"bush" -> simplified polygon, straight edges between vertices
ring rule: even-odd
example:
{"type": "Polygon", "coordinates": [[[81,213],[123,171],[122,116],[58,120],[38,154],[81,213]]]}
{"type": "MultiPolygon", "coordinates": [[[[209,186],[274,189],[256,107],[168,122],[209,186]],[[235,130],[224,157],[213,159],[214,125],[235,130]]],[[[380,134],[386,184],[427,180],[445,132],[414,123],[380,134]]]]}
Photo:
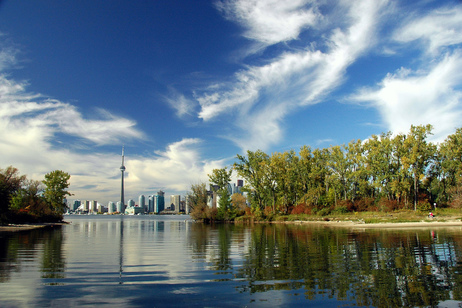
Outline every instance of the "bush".
{"type": "Polygon", "coordinates": [[[306,214],[310,215],[311,213],[312,212],[310,207],[304,203],[302,203],[293,207],[290,213],[291,214],[293,215],[306,214]]]}
{"type": "Polygon", "coordinates": [[[391,212],[399,209],[399,204],[397,200],[388,200],[388,198],[381,198],[378,203],[378,206],[381,211],[387,212],[391,212]]]}
{"type": "Polygon", "coordinates": [[[417,210],[426,212],[427,211],[431,211],[432,209],[431,203],[427,200],[420,200],[417,202],[417,206],[416,208],[417,210]]]}
{"type": "Polygon", "coordinates": [[[342,200],[338,202],[337,207],[338,208],[345,208],[346,212],[352,212],[356,211],[356,208],[354,203],[350,200],[342,200]]]}
{"type": "Polygon", "coordinates": [[[349,212],[348,208],[345,206],[340,206],[336,208],[332,211],[332,214],[345,214],[349,212]]]}
{"type": "Polygon", "coordinates": [[[376,211],[377,209],[374,204],[374,199],[369,197],[366,197],[355,200],[354,203],[355,211],[361,212],[368,211],[376,211]]]}
{"type": "Polygon", "coordinates": [[[316,214],[319,216],[326,216],[330,214],[331,212],[330,208],[325,208],[318,210],[316,214]]]}

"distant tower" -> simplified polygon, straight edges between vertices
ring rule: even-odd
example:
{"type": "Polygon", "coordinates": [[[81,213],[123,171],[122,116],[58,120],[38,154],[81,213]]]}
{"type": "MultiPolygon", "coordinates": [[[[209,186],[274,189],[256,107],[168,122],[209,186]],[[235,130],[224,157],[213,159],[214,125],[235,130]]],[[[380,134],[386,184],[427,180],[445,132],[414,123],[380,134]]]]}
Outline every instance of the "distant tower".
{"type": "Polygon", "coordinates": [[[123,145],[122,152],[122,164],[120,168],[121,172],[121,202],[123,208],[125,204],[124,201],[124,173],[125,169],[124,162],[124,147],[123,145]]]}

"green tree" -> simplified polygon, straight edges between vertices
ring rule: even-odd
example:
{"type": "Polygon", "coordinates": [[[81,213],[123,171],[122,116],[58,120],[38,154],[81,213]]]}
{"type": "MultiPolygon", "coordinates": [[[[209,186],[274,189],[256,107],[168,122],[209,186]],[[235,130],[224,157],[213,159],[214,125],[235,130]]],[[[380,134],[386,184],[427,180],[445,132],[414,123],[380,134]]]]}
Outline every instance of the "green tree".
{"type": "Polygon", "coordinates": [[[412,124],[410,132],[404,142],[404,145],[407,151],[407,155],[403,159],[404,166],[410,169],[413,179],[414,210],[416,211],[419,192],[419,187],[422,180],[426,174],[427,168],[430,164],[435,156],[436,148],[433,144],[426,142],[427,135],[431,134],[432,129],[432,125],[420,126],[413,126],[412,124]]]}
{"type": "Polygon", "coordinates": [[[0,223],[6,223],[8,219],[9,205],[11,199],[16,192],[20,190],[23,184],[26,179],[26,175],[19,175],[18,169],[10,166],[5,169],[0,169],[0,223]]]}
{"type": "Polygon", "coordinates": [[[208,208],[207,204],[208,198],[208,194],[205,183],[195,184],[191,185],[191,191],[186,195],[189,200],[190,209],[191,213],[191,217],[196,220],[207,220],[208,208]]]}
{"type": "Polygon", "coordinates": [[[231,197],[231,201],[233,208],[235,208],[237,211],[238,215],[244,215],[247,208],[247,202],[245,196],[239,193],[234,193],[231,197]]]}
{"type": "Polygon", "coordinates": [[[461,197],[460,199],[462,188],[462,128],[458,128],[454,134],[449,135],[443,143],[442,143],[438,152],[439,156],[440,168],[437,173],[440,177],[439,180],[440,192],[441,196],[439,201],[451,203],[457,207],[462,207],[461,197]]]}
{"type": "Polygon", "coordinates": [[[234,168],[237,172],[239,176],[243,178],[246,182],[244,190],[248,192],[248,197],[253,211],[261,212],[269,201],[268,186],[268,181],[273,181],[268,175],[268,168],[270,159],[268,155],[260,150],[254,151],[256,152],[247,151],[247,157],[239,155],[237,155],[238,162],[234,163],[234,168]]]}
{"type": "Polygon", "coordinates": [[[209,173],[209,181],[213,184],[218,188],[217,192],[220,196],[217,215],[219,220],[233,220],[235,217],[235,212],[232,206],[230,198],[231,196],[228,189],[229,183],[231,180],[232,170],[231,168],[228,172],[227,167],[219,169],[214,169],[210,175],[209,173]]]}
{"type": "Polygon", "coordinates": [[[46,203],[44,199],[41,195],[44,189],[42,182],[34,180],[25,180],[22,188],[15,192],[12,196],[9,206],[10,210],[16,211],[23,210],[37,217],[48,215],[52,214],[51,208],[46,203]]]}
{"type": "Polygon", "coordinates": [[[44,197],[48,203],[51,207],[54,213],[58,215],[62,215],[66,210],[65,197],[72,195],[67,190],[70,184],[69,182],[70,176],[69,174],[63,171],[59,170],[55,170],[45,175],[45,180],[42,180],[46,187],[44,193],[44,197]]]}

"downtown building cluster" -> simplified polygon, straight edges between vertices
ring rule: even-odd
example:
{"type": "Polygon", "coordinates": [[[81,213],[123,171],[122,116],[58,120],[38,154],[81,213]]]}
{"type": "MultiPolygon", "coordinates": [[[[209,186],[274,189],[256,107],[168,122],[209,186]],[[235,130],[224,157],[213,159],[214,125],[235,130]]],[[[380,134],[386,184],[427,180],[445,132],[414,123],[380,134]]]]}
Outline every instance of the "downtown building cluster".
{"type": "MultiPolygon", "coordinates": [[[[124,147],[122,147],[122,163],[120,168],[121,174],[121,200],[115,203],[111,201],[105,206],[93,200],[75,200],[72,204],[68,204],[68,212],[79,214],[120,214],[129,215],[152,214],[178,214],[182,213],[189,214],[191,209],[188,195],[182,201],[180,195],[171,195],[170,200],[170,205],[166,207],[164,192],[160,189],[156,194],[148,196],[147,201],[145,195],[140,195],[138,199],[138,205],[132,198],[125,203],[124,194],[124,173],[126,170],[124,163],[124,147]]],[[[217,208],[219,197],[216,186],[210,184],[210,189],[208,192],[208,206],[212,208],[217,208]]],[[[243,180],[237,180],[237,184],[228,184],[228,191],[230,196],[236,193],[242,194],[243,180]]]]}

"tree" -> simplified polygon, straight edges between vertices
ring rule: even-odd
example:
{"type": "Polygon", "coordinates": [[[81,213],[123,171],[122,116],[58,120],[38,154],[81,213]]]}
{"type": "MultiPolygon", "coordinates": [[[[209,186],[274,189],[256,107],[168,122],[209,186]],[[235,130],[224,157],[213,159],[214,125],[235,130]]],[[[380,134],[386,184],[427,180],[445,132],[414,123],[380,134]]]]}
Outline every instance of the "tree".
{"type": "Polygon", "coordinates": [[[13,194],[9,206],[10,210],[17,211],[23,210],[35,216],[45,216],[51,214],[51,209],[46,203],[44,199],[41,195],[44,189],[42,182],[34,180],[24,180],[24,186],[13,194]]]}
{"type": "Polygon", "coordinates": [[[70,175],[63,171],[59,170],[55,170],[45,175],[45,180],[42,180],[46,187],[44,192],[44,196],[46,200],[49,204],[55,214],[61,215],[65,212],[66,208],[65,200],[66,196],[71,195],[67,190],[70,184],[69,183],[70,175]]]}
{"type": "Polygon", "coordinates": [[[18,169],[10,166],[4,170],[0,168],[0,223],[3,223],[7,221],[7,219],[9,208],[9,204],[12,197],[18,190],[20,190],[23,184],[26,179],[25,175],[20,176],[18,169]]]}
{"type": "Polygon", "coordinates": [[[442,144],[438,152],[439,154],[440,169],[438,174],[440,175],[441,196],[440,199],[444,202],[448,201],[459,207],[462,205],[460,196],[462,188],[462,128],[458,128],[455,133],[448,136],[442,144]]]}
{"type": "Polygon", "coordinates": [[[208,205],[207,207],[208,194],[205,183],[195,184],[191,185],[191,192],[189,192],[187,198],[189,198],[189,203],[191,211],[191,217],[196,220],[204,220],[208,218],[208,205]]]}
{"type": "Polygon", "coordinates": [[[239,155],[237,155],[238,162],[234,163],[234,168],[241,177],[246,180],[246,187],[243,189],[248,192],[248,196],[253,210],[258,212],[262,211],[268,202],[269,192],[268,194],[269,185],[268,181],[273,181],[268,175],[268,168],[270,159],[268,155],[260,150],[254,151],[256,152],[247,151],[247,157],[239,155]]]}
{"type": "Polygon", "coordinates": [[[405,147],[407,150],[407,154],[403,161],[408,168],[410,168],[413,177],[414,185],[414,209],[416,211],[419,192],[419,187],[421,180],[425,175],[426,170],[434,157],[436,150],[435,146],[426,142],[427,135],[431,134],[432,128],[430,124],[425,126],[415,126],[411,125],[411,130],[404,143],[405,147]]]}
{"type": "Polygon", "coordinates": [[[231,205],[230,198],[230,194],[228,188],[229,182],[231,181],[232,169],[227,172],[227,167],[219,169],[214,169],[210,175],[209,173],[209,180],[212,184],[216,185],[218,189],[217,193],[218,193],[220,197],[218,207],[218,218],[225,220],[231,220],[235,218],[235,214],[231,205]]]}
{"type": "Polygon", "coordinates": [[[231,203],[234,209],[235,208],[238,212],[238,214],[242,215],[245,214],[245,210],[247,209],[246,197],[239,193],[234,193],[231,197],[231,203]]]}

